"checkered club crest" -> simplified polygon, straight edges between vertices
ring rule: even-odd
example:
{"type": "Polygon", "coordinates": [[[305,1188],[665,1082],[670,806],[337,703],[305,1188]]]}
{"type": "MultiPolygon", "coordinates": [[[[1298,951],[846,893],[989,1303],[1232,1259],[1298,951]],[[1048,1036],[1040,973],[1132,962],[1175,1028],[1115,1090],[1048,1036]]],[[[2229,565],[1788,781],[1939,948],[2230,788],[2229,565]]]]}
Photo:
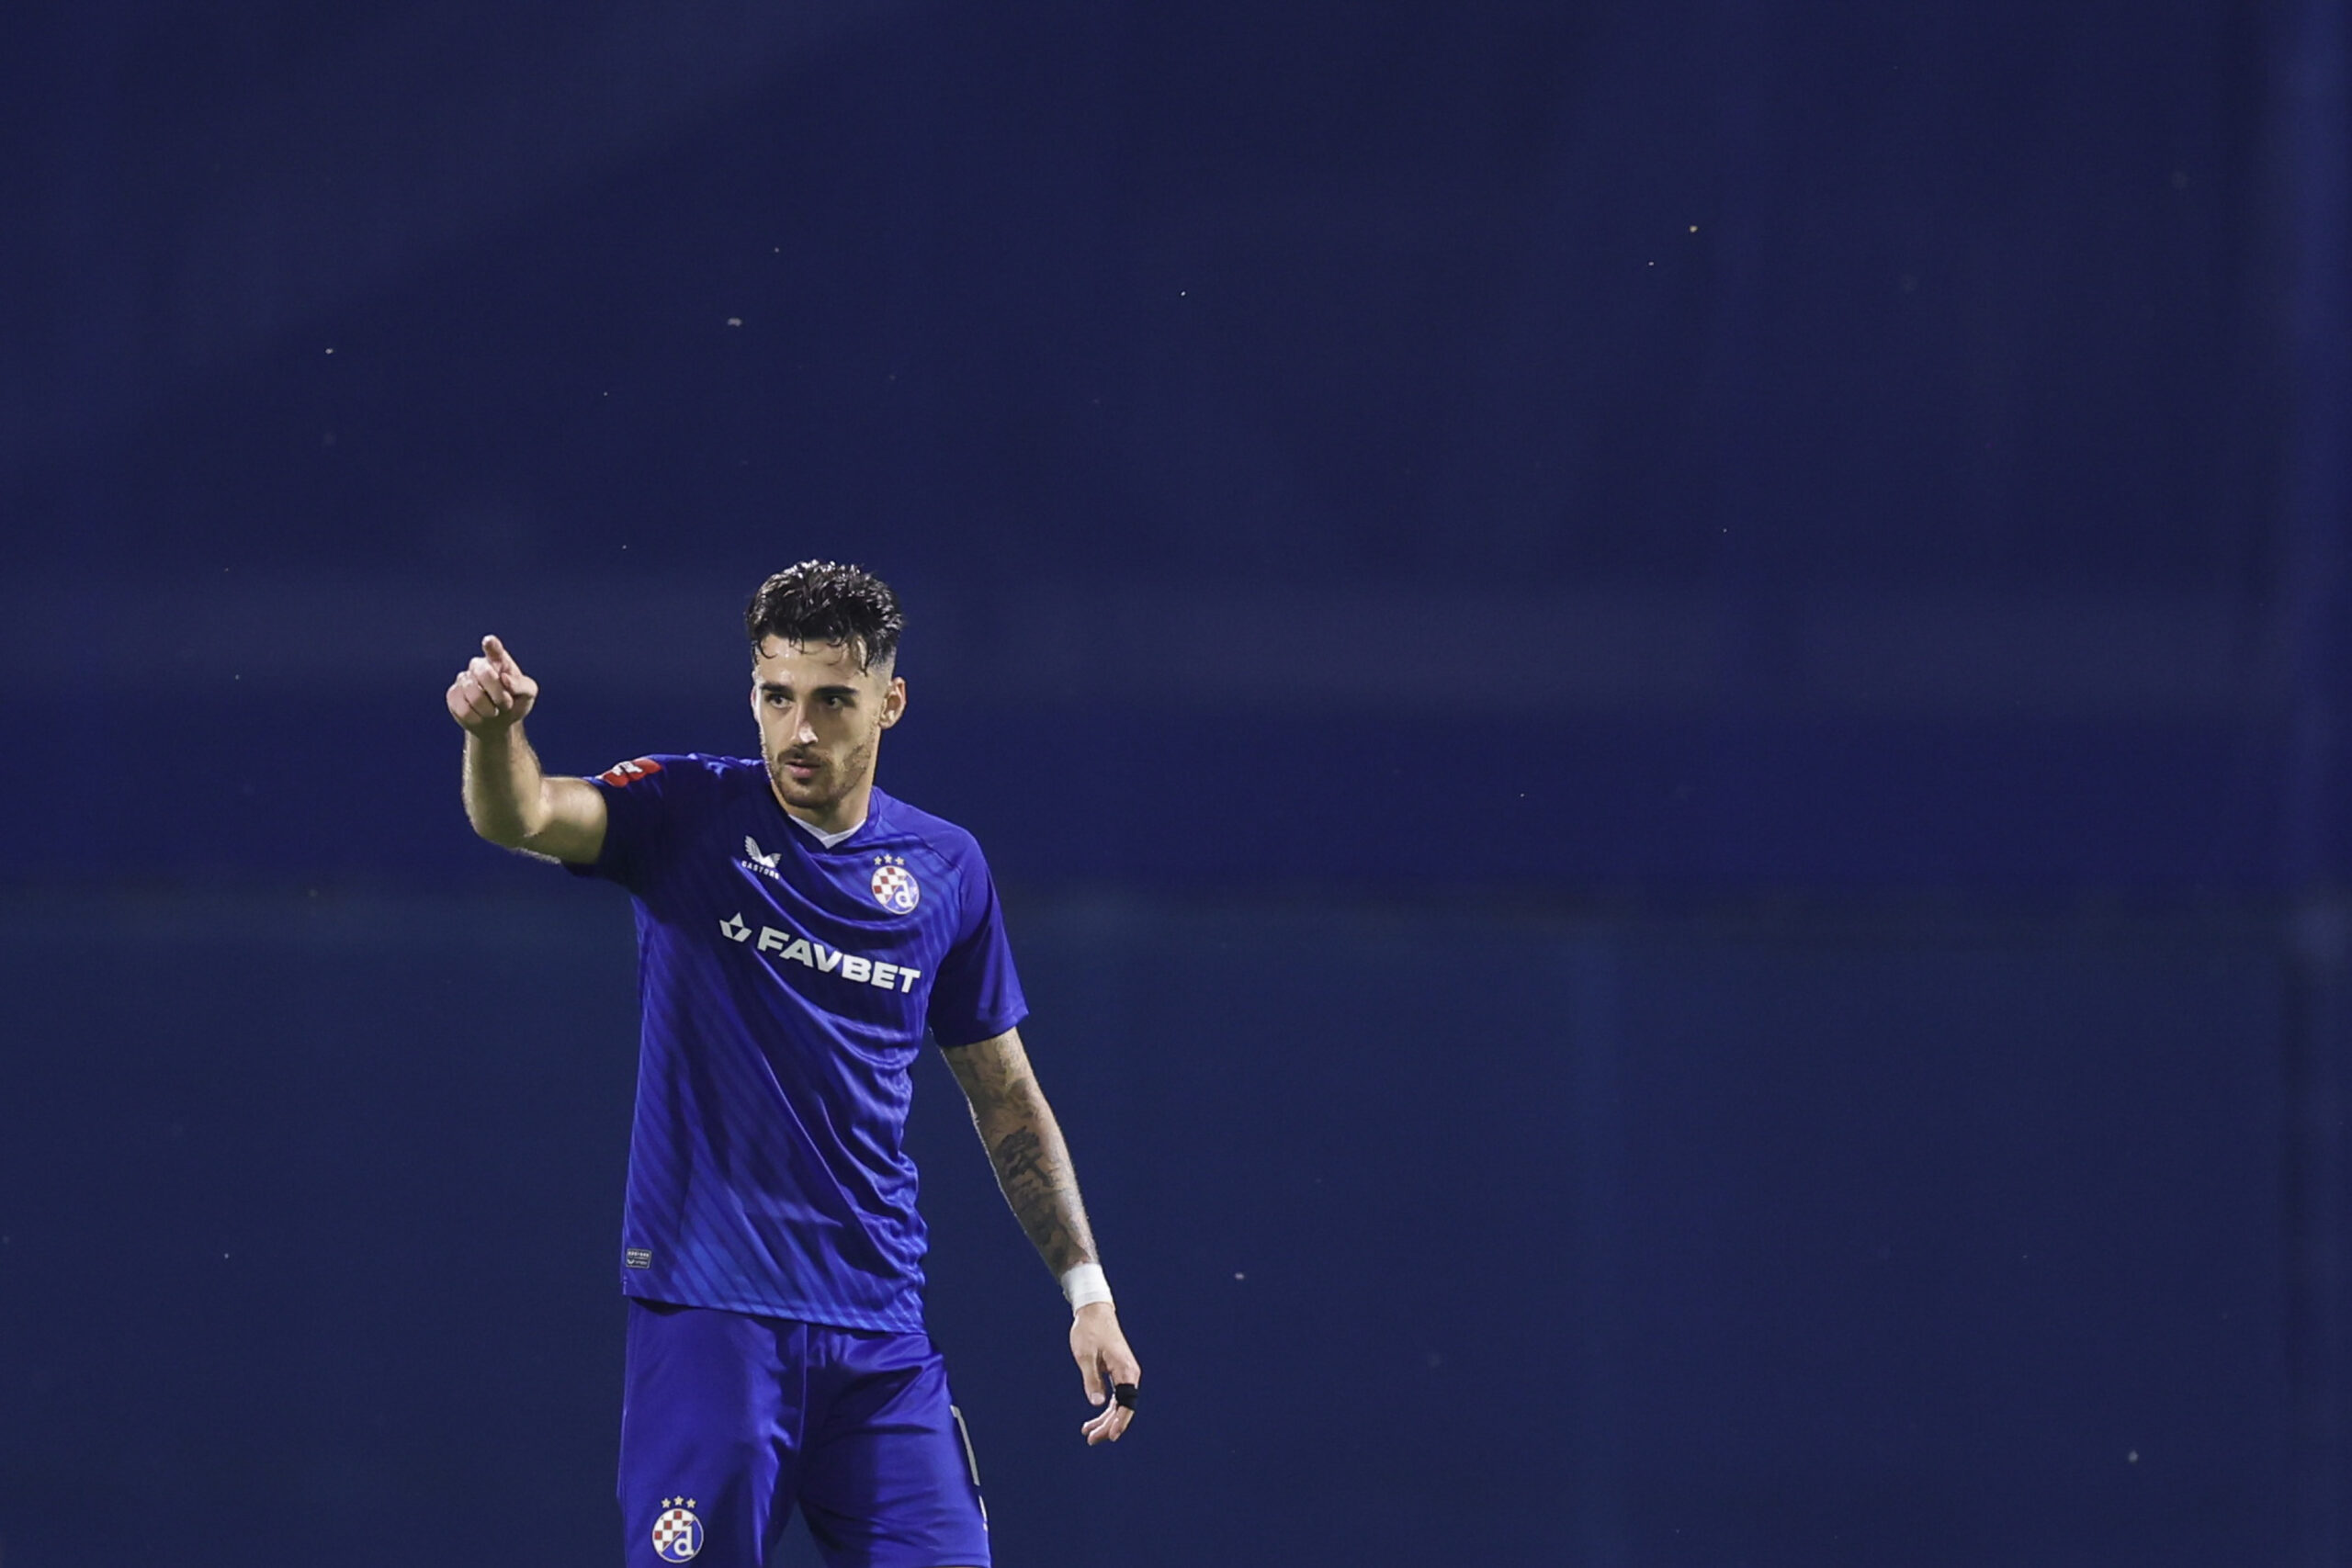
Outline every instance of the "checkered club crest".
{"type": "Polygon", "coordinates": [[[701,1522],[692,1511],[694,1498],[663,1498],[662,1509],[657,1516],[651,1533],[651,1540],[658,1557],[666,1562],[682,1562],[689,1561],[698,1553],[704,1542],[704,1529],[701,1522]]]}
{"type": "Polygon", "coordinates": [[[873,895],[878,904],[887,910],[901,914],[911,912],[920,901],[921,890],[916,879],[906,868],[902,857],[878,857],[870,885],[873,895]]]}

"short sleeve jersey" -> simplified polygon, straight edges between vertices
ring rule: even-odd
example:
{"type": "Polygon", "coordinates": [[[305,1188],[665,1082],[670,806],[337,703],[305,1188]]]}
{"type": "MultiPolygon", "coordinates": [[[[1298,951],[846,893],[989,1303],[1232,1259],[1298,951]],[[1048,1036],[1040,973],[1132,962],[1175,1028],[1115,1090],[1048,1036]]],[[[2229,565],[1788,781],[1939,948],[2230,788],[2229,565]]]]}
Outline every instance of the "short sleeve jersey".
{"type": "Polygon", "coordinates": [[[786,818],[760,761],[695,755],[644,757],[600,775],[609,820],[599,861],[571,870],[613,880],[633,894],[639,956],[642,1036],[620,1259],[624,1292],[641,1298],[860,1328],[918,1330],[926,1233],[916,1207],[917,1172],[902,1144],[913,1061],[927,1031],[944,1047],[965,1046],[1012,1030],[1026,1013],[989,870],[973,837],[959,828],[874,790],[865,824],[832,849],[786,818]]]}

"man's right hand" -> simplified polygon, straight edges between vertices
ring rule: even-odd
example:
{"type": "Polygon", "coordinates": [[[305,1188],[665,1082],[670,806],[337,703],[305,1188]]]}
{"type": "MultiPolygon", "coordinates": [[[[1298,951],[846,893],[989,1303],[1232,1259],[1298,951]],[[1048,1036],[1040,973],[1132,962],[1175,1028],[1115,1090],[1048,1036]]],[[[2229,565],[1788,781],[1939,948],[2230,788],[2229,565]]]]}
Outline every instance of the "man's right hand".
{"type": "Polygon", "coordinates": [[[585,780],[545,775],[530,746],[514,727],[534,707],[538,688],[495,636],[483,637],[482,650],[453,682],[446,697],[451,716],[467,732],[463,791],[467,816],[479,835],[492,842],[574,863],[594,863],[600,856],[608,818],[603,792],[585,780]]]}
{"type": "Polygon", "coordinates": [[[521,720],[534,705],[538,690],[536,681],[526,675],[497,637],[489,636],[482,638],[481,650],[456,678],[447,694],[447,706],[454,719],[470,733],[502,732],[521,720]]]}

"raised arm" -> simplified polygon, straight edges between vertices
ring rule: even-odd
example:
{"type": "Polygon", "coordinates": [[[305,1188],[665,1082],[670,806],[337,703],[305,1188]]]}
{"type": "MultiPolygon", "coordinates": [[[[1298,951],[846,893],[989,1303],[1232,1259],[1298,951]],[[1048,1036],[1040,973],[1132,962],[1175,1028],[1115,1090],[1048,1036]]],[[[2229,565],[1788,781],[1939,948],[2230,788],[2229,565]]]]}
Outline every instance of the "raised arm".
{"type": "Polygon", "coordinates": [[[601,852],[608,816],[602,793],[583,779],[546,775],[523,733],[522,721],[536,703],[537,688],[495,636],[483,638],[482,650],[454,681],[446,696],[451,716],[466,731],[462,795],[469,822],[480,836],[500,845],[575,863],[593,863],[601,852]]]}
{"type": "MultiPolygon", "coordinates": [[[[1016,1030],[990,1039],[942,1052],[971,1105],[974,1122],[1008,1202],[1049,1269],[1065,1281],[1073,1269],[1090,1269],[1099,1288],[1099,1260],[1069,1153],[1050,1107],[1040,1091],[1016,1030]]],[[[1139,1366],[1119,1325],[1114,1304],[1102,1288],[1097,1300],[1091,1291],[1076,1292],[1069,1347],[1081,1370],[1087,1396],[1102,1410],[1082,1427],[1089,1443],[1117,1440],[1133,1419],[1132,1391],[1139,1380],[1139,1366]],[[1120,1399],[1110,1397],[1118,1385],[1126,1385],[1120,1399]]]]}

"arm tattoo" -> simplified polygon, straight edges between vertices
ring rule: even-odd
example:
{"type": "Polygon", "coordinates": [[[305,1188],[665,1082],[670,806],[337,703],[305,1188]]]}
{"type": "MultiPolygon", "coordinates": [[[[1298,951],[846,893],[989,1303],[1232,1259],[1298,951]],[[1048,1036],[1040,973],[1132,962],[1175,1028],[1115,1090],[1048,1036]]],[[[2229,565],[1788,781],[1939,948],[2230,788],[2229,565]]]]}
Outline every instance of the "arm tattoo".
{"type": "Polygon", "coordinates": [[[1056,1129],[1048,1122],[1045,1134],[1034,1124],[1024,1121],[989,1147],[1002,1192],[1028,1236],[1046,1263],[1057,1275],[1094,1256],[1089,1226],[1068,1156],[1056,1129]]]}
{"type": "Polygon", "coordinates": [[[1080,1264],[1099,1260],[1069,1156],[1051,1110],[1031,1075],[1017,1036],[1010,1032],[996,1040],[944,1053],[969,1101],[975,1123],[1007,1201],[1034,1246],[1057,1276],[1080,1264]]]}

